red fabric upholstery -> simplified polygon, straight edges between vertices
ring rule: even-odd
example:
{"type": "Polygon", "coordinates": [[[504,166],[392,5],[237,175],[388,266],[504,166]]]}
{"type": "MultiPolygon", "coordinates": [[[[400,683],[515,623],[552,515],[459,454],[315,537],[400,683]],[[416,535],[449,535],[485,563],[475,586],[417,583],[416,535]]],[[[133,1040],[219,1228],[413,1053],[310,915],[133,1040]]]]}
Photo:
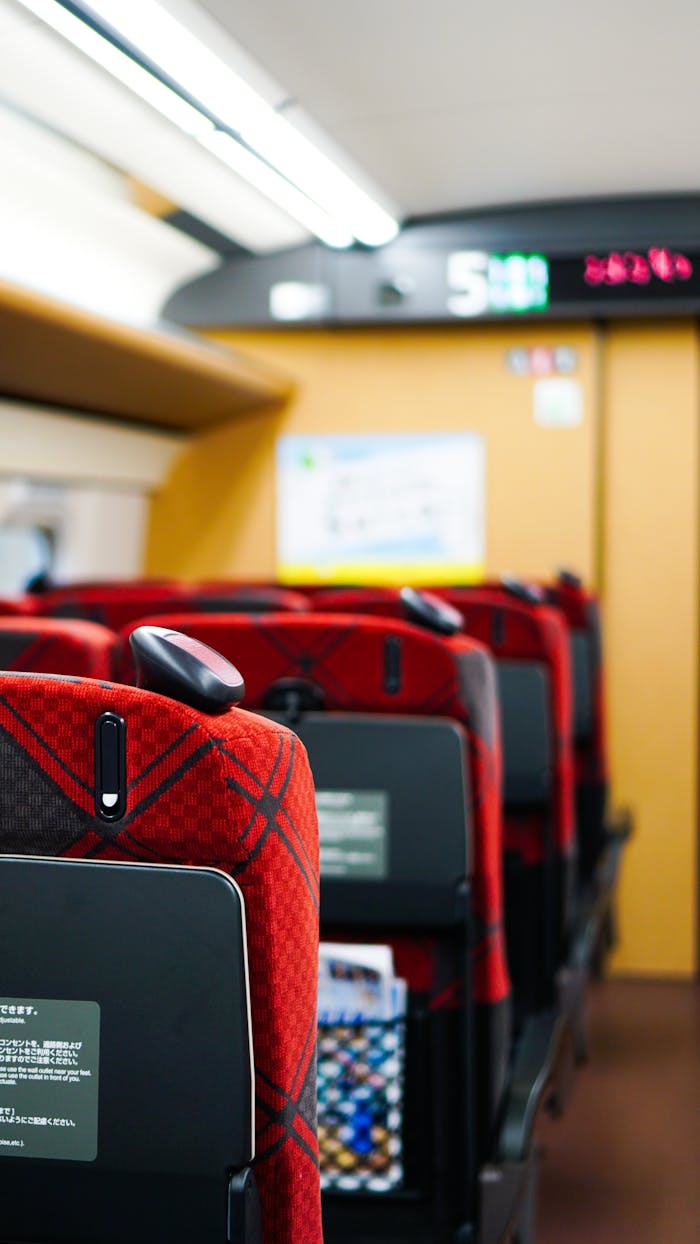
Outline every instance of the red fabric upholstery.
{"type": "Polygon", "coordinates": [[[577,742],[575,751],[576,777],[577,782],[607,782],[609,771],[605,722],[606,718],[604,690],[600,609],[598,598],[582,586],[560,581],[553,584],[542,585],[547,601],[561,612],[570,631],[584,631],[590,637],[593,650],[597,656],[594,672],[595,681],[592,690],[593,714],[593,734],[588,746],[577,742]]]}
{"type": "MultiPolygon", "coordinates": [[[[541,594],[542,604],[549,604],[561,614],[569,632],[582,631],[590,637],[597,660],[594,672],[595,682],[591,692],[594,711],[594,731],[589,745],[584,747],[575,742],[575,782],[607,782],[609,770],[605,721],[606,717],[603,672],[600,608],[598,597],[573,578],[562,577],[553,582],[541,581],[528,581],[526,585],[541,594]]],[[[501,582],[494,580],[481,585],[481,589],[487,589],[510,601],[514,599],[501,582]]],[[[435,592],[449,598],[451,593],[476,590],[472,588],[436,588],[435,592]]]]}
{"type": "MultiPolygon", "coordinates": [[[[496,659],[535,662],[547,668],[554,741],[553,796],[541,809],[506,808],[504,826],[504,851],[506,875],[506,918],[509,964],[513,982],[516,1025],[534,1009],[554,1003],[554,970],[565,954],[572,927],[576,852],[573,773],[572,685],[568,634],[560,613],[544,604],[522,602],[502,587],[485,585],[477,588],[433,590],[464,616],[466,631],[488,646],[496,659]]],[[[395,616],[404,610],[396,589],[357,589],[325,594],[314,602],[317,609],[343,607],[395,616]]]]}
{"type": "MultiPolygon", "coordinates": [[[[512,660],[533,660],[543,663],[548,670],[555,741],[555,831],[559,854],[570,856],[574,848],[575,830],[574,803],[574,777],[572,759],[572,694],[570,661],[566,628],[557,611],[544,605],[524,604],[496,584],[479,587],[430,589],[460,611],[465,620],[465,632],[487,646],[497,658],[512,660]]],[[[388,588],[332,589],[314,598],[314,610],[346,610],[371,615],[403,617],[404,611],[397,589],[388,588]]],[[[523,855],[528,863],[536,863],[543,855],[542,830],[537,817],[518,818],[505,817],[505,846],[523,855]]]]}
{"type": "MultiPolygon", "coordinates": [[[[344,616],[261,615],[253,619],[232,615],[199,615],[170,614],[146,620],[196,637],[225,655],[242,671],[246,686],[245,705],[261,707],[272,684],[288,676],[307,679],[322,691],[325,709],[339,711],[447,715],[465,724],[469,739],[469,764],[474,802],[474,897],[482,934],[475,952],[475,999],[483,1003],[496,1003],[510,992],[503,937],[501,786],[501,751],[493,666],[483,646],[467,638],[443,639],[402,622],[344,616]],[[401,638],[403,682],[397,694],[384,690],[384,645],[388,634],[401,638]]],[[[120,639],[122,673],[128,673],[125,651],[129,629],[120,639]]]]}
{"type": "Polygon", "coordinates": [[[87,619],[101,623],[117,631],[141,618],[168,611],[195,612],[225,609],[232,612],[305,611],[309,606],[304,596],[278,588],[258,588],[248,585],[229,585],[217,591],[173,583],[143,584],[77,588],[46,593],[39,598],[38,609],[43,615],[87,619]]]}
{"type": "Polygon", "coordinates": [[[110,679],[112,651],[115,639],[114,633],[106,628],[91,622],[62,620],[37,617],[0,618],[0,669],[41,673],[73,675],[98,679],[110,679]]]}
{"type": "Polygon", "coordinates": [[[314,611],[325,612],[342,612],[363,613],[380,616],[405,617],[397,589],[380,587],[338,587],[315,591],[312,601],[314,611]]]}
{"type": "Polygon", "coordinates": [[[230,593],[237,593],[248,592],[252,595],[265,594],[271,599],[277,598],[282,600],[291,599],[295,602],[294,611],[299,611],[302,601],[306,607],[310,609],[311,590],[303,586],[282,584],[277,581],[269,580],[236,580],[223,578],[224,579],[203,580],[197,583],[197,591],[208,594],[221,596],[230,593]]]}
{"type": "MultiPolygon", "coordinates": [[[[572,682],[567,631],[562,619],[555,610],[544,605],[527,604],[518,600],[501,588],[485,586],[471,588],[441,589],[439,594],[463,614],[467,633],[479,639],[489,647],[497,659],[539,661],[548,669],[555,748],[554,787],[556,847],[561,856],[570,857],[575,847],[574,785],[572,722],[572,682]]],[[[530,857],[541,854],[533,835],[524,833],[521,819],[510,834],[510,817],[506,821],[506,849],[526,851],[530,857]]]]}
{"type": "Polygon", "coordinates": [[[236,612],[307,612],[310,606],[307,597],[302,593],[274,585],[254,584],[211,583],[199,585],[193,595],[193,601],[202,600],[208,612],[219,611],[225,607],[236,612]]]}
{"type": "Polygon", "coordinates": [[[178,600],[186,599],[184,586],[176,583],[154,583],[115,584],[102,584],[78,585],[50,590],[37,598],[37,610],[41,615],[65,618],[80,618],[100,623],[114,630],[118,630],[136,617],[147,612],[157,612],[163,608],[173,608],[178,600]]]}
{"type": "Polygon", "coordinates": [[[74,592],[82,592],[86,590],[131,590],[135,588],[143,588],[164,587],[178,590],[187,588],[188,584],[186,580],[172,577],[145,576],[138,578],[131,577],[123,579],[100,578],[88,580],[82,579],[43,588],[38,594],[43,595],[51,594],[55,599],[71,596],[74,592]]]}
{"type": "Polygon", "coordinates": [[[35,599],[32,595],[27,595],[22,597],[4,598],[0,598],[0,616],[25,616],[33,614],[36,608],[35,599]]]}
{"type": "Polygon", "coordinates": [[[21,854],[119,859],[214,866],[233,874],[243,891],[246,903],[257,1096],[257,1175],[263,1208],[263,1237],[267,1244],[322,1244],[315,1110],[315,1052],[318,936],[318,836],[313,787],[306,754],[298,739],[283,727],[237,708],[219,716],[208,716],[165,697],[137,689],[92,681],[0,674],[0,851],[21,854]],[[116,824],[104,824],[94,812],[94,725],[104,711],[117,712],[126,721],[128,801],[126,815],[116,824]]]}

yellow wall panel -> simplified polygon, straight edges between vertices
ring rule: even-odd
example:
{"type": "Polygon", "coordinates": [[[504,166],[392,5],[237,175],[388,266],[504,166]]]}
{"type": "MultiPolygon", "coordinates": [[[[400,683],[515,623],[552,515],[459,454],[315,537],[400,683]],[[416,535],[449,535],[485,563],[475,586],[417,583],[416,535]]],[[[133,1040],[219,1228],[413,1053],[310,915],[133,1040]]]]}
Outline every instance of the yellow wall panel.
{"type": "Polygon", "coordinates": [[[225,429],[199,435],[154,506],[148,566],[152,573],[222,574],[272,576],[275,572],[274,438],[283,434],[476,430],[485,434],[487,453],[487,571],[543,575],[559,564],[573,565],[590,580],[595,571],[596,341],[590,327],[550,326],[326,331],[292,331],[219,333],[219,339],[293,376],[298,392],[280,415],[238,420],[225,429]],[[584,390],[584,420],[578,428],[545,429],[533,419],[533,379],[509,373],[505,353],[514,346],[567,345],[576,349],[579,362],[577,374],[584,390]]]}
{"type": "Polygon", "coordinates": [[[611,762],[616,800],[634,809],[637,835],[625,857],[622,879],[621,944],[614,965],[622,972],[690,974],[696,967],[696,877],[698,720],[698,418],[700,411],[700,373],[697,335],[693,324],[637,325],[612,326],[607,332],[603,397],[605,413],[605,611],[611,762]]]}

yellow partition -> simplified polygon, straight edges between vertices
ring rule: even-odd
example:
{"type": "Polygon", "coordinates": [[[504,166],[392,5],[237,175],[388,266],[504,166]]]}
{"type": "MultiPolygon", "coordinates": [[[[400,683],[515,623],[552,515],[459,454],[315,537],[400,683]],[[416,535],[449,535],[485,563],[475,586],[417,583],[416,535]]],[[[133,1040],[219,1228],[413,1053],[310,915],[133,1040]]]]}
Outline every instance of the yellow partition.
{"type": "Polygon", "coordinates": [[[596,413],[596,338],[589,326],[527,326],[427,329],[243,332],[218,334],[219,339],[296,380],[296,393],[280,415],[240,416],[232,426],[199,435],[154,506],[148,565],[150,572],[271,577],[275,572],[275,439],[284,434],[475,430],[485,435],[487,464],[486,554],[488,572],[546,575],[558,564],[571,564],[590,580],[595,574],[597,430],[596,413]],[[569,345],[578,357],[575,377],[583,387],[584,417],[580,427],[544,429],[533,420],[533,377],[513,374],[507,367],[507,352],[517,347],[569,345]]]}
{"type": "Polygon", "coordinates": [[[700,412],[700,357],[694,324],[613,325],[607,332],[603,394],[606,433],[605,440],[604,582],[610,740],[613,787],[618,802],[629,804],[635,813],[636,837],[625,857],[622,879],[621,944],[614,963],[618,971],[685,975],[696,970],[698,700],[698,423],[700,412]]]}

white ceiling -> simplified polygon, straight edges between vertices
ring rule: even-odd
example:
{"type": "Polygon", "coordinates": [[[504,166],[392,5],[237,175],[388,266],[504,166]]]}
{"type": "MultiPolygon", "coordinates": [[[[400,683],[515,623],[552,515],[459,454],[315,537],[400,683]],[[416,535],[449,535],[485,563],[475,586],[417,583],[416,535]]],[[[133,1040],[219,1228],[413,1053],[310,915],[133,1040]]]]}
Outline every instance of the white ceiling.
{"type": "MultiPolygon", "coordinates": [[[[294,101],[396,201],[406,216],[482,205],[612,194],[700,190],[700,151],[697,140],[700,111],[700,2],[693,0],[588,0],[581,4],[559,0],[296,0],[197,0],[284,89],[284,96],[294,101]]],[[[170,8],[183,0],[166,0],[170,8]]]]}
{"type": "MultiPolygon", "coordinates": [[[[700,191],[700,152],[696,138],[700,108],[700,0],[590,0],[584,5],[555,0],[375,0],[159,0],[184,24],[387,208],[401,217],[487,205],[627,193],[700,191]]],[[[32,260],[28,281],[50,269],[85,301],[94,300],[105,252],[112,250],[111,282],[101,279],[101,296],[140,314],[155,307],[164,289],[217,262],[213,253],[152,219],[139,219],[113,169],[125,170],[172,202],[254,251],[274,251],[310,240],[308,231],[12,0],[0,0],[0,101],[21,113],[14,120],[0,107],[0,157],[2,164],[0,271],[7,275],[32,260]],[[30,133],[24,124],[31,116],[77,145],[77,154],[30,133]],[[44,228],[53,214],[53,233],[44,228]]]]}

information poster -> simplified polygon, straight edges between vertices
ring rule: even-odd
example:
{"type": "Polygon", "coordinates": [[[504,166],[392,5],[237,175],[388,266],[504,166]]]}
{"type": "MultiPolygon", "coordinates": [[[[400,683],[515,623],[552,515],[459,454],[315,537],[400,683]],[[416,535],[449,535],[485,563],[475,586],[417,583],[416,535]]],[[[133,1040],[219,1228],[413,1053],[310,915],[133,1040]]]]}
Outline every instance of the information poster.
{"type": "Polygon", "coordinates": [[[485,450],[483,438],[474,433],[285,437],[277,442],[277,569],[280,580],[287,583],[414,584],[464,583],[482,578],[484,566],[485,488],[485,450]]]}

